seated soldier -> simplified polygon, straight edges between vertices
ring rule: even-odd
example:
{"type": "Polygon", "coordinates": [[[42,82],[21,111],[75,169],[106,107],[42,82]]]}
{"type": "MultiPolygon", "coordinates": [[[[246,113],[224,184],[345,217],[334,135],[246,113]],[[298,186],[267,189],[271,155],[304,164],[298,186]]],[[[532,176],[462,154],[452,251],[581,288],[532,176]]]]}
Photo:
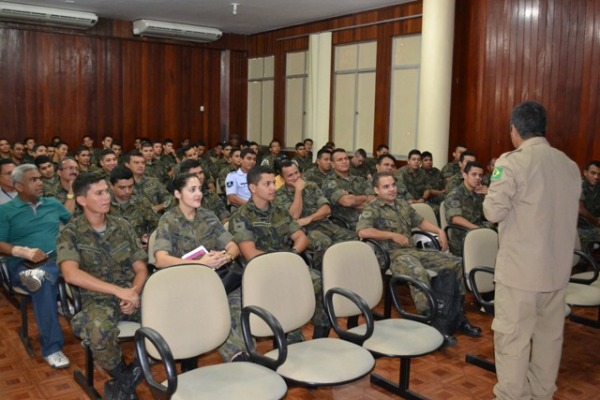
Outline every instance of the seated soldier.
{"type": "Polygon", "coordinates": [[[357,176],[367,179],[370,179],[371,173],[367,164],[367,155],[364,149],[360,148],[354,152],[354,154],[350,161],[350,172],[349,170],[350,175],[357,176]]]}
{"type": "Polygon", "coordinates": [[[587,163],[583,173],[584,178],[582,181],[582,191],[579,204],[579,211],[580,221],[578,225],[578,232],[580,237],[582,249],[589,251],[593,250],[589,247],[595,242],[600,242],[600,161],[595,160],[587,163]]]}
{"type": "Polygon", "coordinates": [[[304,172],[303,177],[306,181],[311,181],[316,183],[318,187],[322,188],[322,185],[325,179],[332,176],[333,172],[331,164],[331,149],[323,148],[317,152],[316,166],[304,172]]]}
{"type": "Polygon", "coordinates": [[[74,216],[77,216],[81,214],[81,209],[76,202],[72,187],[73,182],[79,174],[79,168],[77,162],[72,158],[66,157],[58,162],[58,169],[57,173],[59,179],[57,185],[47,187],[49,191],[44,193],[44,197],[53,197],[63,204],[68,211],[74,216]]]}
{"type": "Polygon", "coordinates": [[[250,148],[245,148],[240,154],[242,160],[241,161],[240,168],[236,171],[228,174],[226,180],[226,190],[227,202],[232,205],[239,207],[246,203],[250,199],[251,194],[248,188],[247,177],[248,172],[256,163],[256,153],[250,148]]]}
{"type": "Polygon", "coordinates": [[[328,218],[331,212],[329,202],[323,195],[319,187],[313,182],[307,182],[302,179],[297,165],[289,160],[284,160],[281,164],[281,176],[284,182],[283,186],[277,190],[277,195],[273,203],[286,209],[294,220],[301,226],[308,237],[309,241],[308,249],[314,254],[313,260],[317,269],[321,269],[323,256],[328,247],[337,242],[356,239],[356,234],[331,222],[328,218]]]}
{"type": "Polygon", "coordinates": [[[209,210],[216,214],[223,225],[229,220],[231,214],[227,209],[223,200],[215,193],[209,190],[206,183],[206,175],[199,161],[197,160],[185,160],[180,165],[180,174],[193,174],[197,176],[200,181],[200,183],[202,190],[202,207],[207,210],[209,210]]]}
{"type": "Polygon", "coordinates": [[[117,325],[120,320],[139,321],[140,294],[148,274],[146,263],[147,256],[131,226],[123,219],[109,215],[110,205],[110,195],[107,184],[100,174],[87,174],[79,175],[72,186],[78,203],[83,209],[83,215],[74,219],[63,229],[57,242],[58,255],[57,260],[65,281],[81,288],[82,310],[71,319],[71,325],[75,334],[88,342],[96,363],[108,371],[113,378],[105,383],[104,391],[106,399],[124,399],[135,398],[135,387],[142,381],[142,371],[135,361],[129,365],[125,364],[118,341],[119,330],[117,325]]]}
{"type": "MultiPolygon", "coordinates": [[[[229,230],[238,246],[244,259],[248,261],[263,253],[281,251],[291,251],[299,254],[304,252],[308,245],[308,239],[301,229],[300,225],[292,219],[287,210],[274,204],[276,194],[274,174],[268,166],[255,166],[247,173],[248,185],[252,195],[250,200],[233,214],[229,224],[229,230]]],[[[321,279],[320,273],[314,269],[310,269],[316,300],[316,307],[313,322],[315,328],[313,338],[329,336],[329,321],[324,309],[321,279]]]]}
{"type": "Polygon", "coordinates": [[[109,187],[113,194],[110,209],[110,215],[120,217],[130,223],[145,249],[149,240],[149,236],[156,228],[160,217],[152,210],[152,206],[146,198],[138,195],[133,194],[134,181],[133,175],[129,169],[123,166],[117,166],[112,171],[110,175],[110,185],[109,187]]]}
{"type": "MultiPolygon", "coordinates": [[[[201,189],[202,185],[196,174],[180,174],[173,180],[172,187],[174,195],[178,202],[177,206],[166,212],[160,219],[154,248],[157,268],[162,268],[183,263],[189,263],[203,265],[215,270],[224,269],[238,257],[239,253],[238,247],[232,240],[231,234],[226,231],[214,213],[201,207],[202,193],[201,189]],[[207,251],[194,258],[184,258],[184,255],[197,249],[201,245],[207,251]]],[[[241,302],[241,288],[233,288],[228,294],[231,316],[231,332],[226,342],[218,350],[223,360],[228,361],[243,357],[242,352],[244,345],[240,324],[241,302]]]]}
{"type": "Polygon", "coordinates": [[[41,176],[34,164],[24,164],[15,168],[12,174],[12,181],[18,195],[15,199],[0,205],[0,254],[8,256],[6,260],[11,283],[16,286],[20,281],[22,286],[31,296],[35,318],[39,331],[42,355],[47,363],[54,368],[65,368],[69,366],[69,360],[61,351],[64,341],[58,318],[57,299],[57,283],[59,272],[54,255],[60,223],[67,223],[72,216],[55,198],[42,198],[43,193],[41,176]],[[38,268],[30,269],[24,263],[28,261],[34,263],[46,262],[38,268]]]}
{"type": "Polygon", "coordinates": [[[99,172],[103,174],[104,177],[108,182],[110,178],[110,174],[115,167],[119,165],[118,158],[114,151],[108,149],[104,149],[99,152],[99,156],[98,165],[100,168],[99,172]]]}
{"type": "Polygon", "coordinates": [[[452,153],[453,157],[453,161],[447,163],[442,169],[442,174],[446,184],[450,179],[454,175],[460,172],[460,166],[458,165],[461,153],[467,150],[467,147],[463,145],[457,145],[454,152],[452,153]]]}
{"type": "Polygon", "coordinates": [[[303,142],[299,142],[295,145],[296,155],[292,158],[292,162],[296,164],[296,165],[302,174],[313,166],[312,158],[308,156],[308,152],[304,143],[303,142]]]}
{"type": "Polygon", "coordinates": [[[14,187],[13,182],[11,177],[12,173],[16,167],[13,160],[9,158],[5,159],[0,158],[0,204],[2,204],[10,201],[17,197],[18,193],[14,187]]]}
{"type": "Polygon", "coordinates": [[[460,154],[459,163],[460,171],[451,177],[446,186],[446,192],[448,193],[456,187],[460,186],[463,181],[463,174],[464,168],[468,162],[476,161],[476,156],[474,152],[469,151],[465,151],[460,154]]]}
{"type": "MultiPolygon", "coordinates": [[[[375,168],[375,172],[381,173],[385,172],[386,173],[395,174],[396,170],[396,160],[394,156],[388,153],[384,153],[379,156],[376,161],[375,168]]],[[[399,181],[397,183],[397,198],[406,201],[413,199],[403,182],[399,181]]],[[[368,182],[372,187],[372,179],[368,182]]]]}
{"type": "MultiPolygon", "coordinates": [[[[444,231],[421,217],[416,212],[407,202],[397,199],[396,181],[393,175],[386,173],[377,173],[373,179],[373,187],[378,197],[366,206],[362,212],[356,228],[358,235],[361,239],[374,239],[379,241],[386,251],[389,251],[391,263],[390,268],[394,275],[408,275],[430,286],[430,279],[426,269],[437,271],[444,269],[449,269],[455,272],[460,286],[460,291],[464,301],[465,289],[463,275],[462,262],[460,258],[435,250],[415,248],[412,237],[412,229],[417,227],[421,230],[437,234],[443,251],[447,250],[447,239],[444,231]]],[[[423,313],[428,312],[428,306],[425,294],[411,286],[411,294],[418,312],[423,313]]],[[[463,313],[458,330],[469,336],[480,336],[482,332],[479,328],[472,326],[466,318],[463,313]]],[[[446,337],[447,345],[453,345],[456,340],[452,337],[446,337]]]]}
{"type": "Polygon", "coordinates": [[[225,187],[226,180],[229,173],[236,171],[240,168],[242,159],[241,156],[241,149],[235,149],[230,152],[229,162],[226,166],[222,167],[218,173],[217,178],[218,183],[220,192],[224,194],[226,192],[225,187]]]}
{"type": "Polygon", "coordinates": [[[281,145],[278,139],[272,139],[269,145],[269,152],[270,152],[268,156],[263,158],[260,164],[261,165],[268,166],[272,168],[274,167],[274,163],[281,151],[281,145]]]}
{"type": "Polygon", "coordinates": [[[146,174],[146,164],[143,155],[139,151],[135,150],[126,155],[125,162],[125,166],[131,170],[134,178],[134,194],[146,197],[152,205],[152,209],[157,213],[161,213],[171,205],[172,197],[168,192],[163,184],[156,178],[146,174]]]}
{"type": "Polygon", "coordinates": [[[51,159],[47,156],[38,156],[34,161],[35,165],[37,166],[42,178],[43,183],[44,193],[49,192],[56,191],[59,179],[57,174],[55,172],[55,166],[51,159]]]}
{"type": "Polygon", "coordinates": [[[424,151],[422,154],[422,168],[427,177],[427,182],[430,192],[429,202],[439,206],[444,199],[446,194],[445,187],[445,181],[441,171],[437,168],[433,167],[433,162],[432,153],[428,151],[424,151]]]}
{"type": "Polygon", "coordinates": [[[350,229],[355,229],[356,224],[361,211],[374,197],[372,188],[366,179],[358,176],[349,175],[349,159],[344,149],[339,149],[332,150],[332,163],[334,174],[323,182],[322,191],[332,206],[332,216],[343,219],[349,225],[350,229]]]}
{"type": "MultiPolygon", "coordinates": [[[[455,188],[448,194],[444,203],[446,214],[447,223],[460,226],[470,230],[483,227],[488,228],[494,228],[494,224],[486,221],[483,212],[483,207],[484,195],[481,188],[481,184],[483,172],[483,168],[481,164],[475,161],[470,161],[465,166],[463,172],[463,183],[455,188]]],[[[455,255],[462,256],[462,245],[466,232],[459,230],[453,229],[449,231],[449,239],[450,251],[455,255]]]]}

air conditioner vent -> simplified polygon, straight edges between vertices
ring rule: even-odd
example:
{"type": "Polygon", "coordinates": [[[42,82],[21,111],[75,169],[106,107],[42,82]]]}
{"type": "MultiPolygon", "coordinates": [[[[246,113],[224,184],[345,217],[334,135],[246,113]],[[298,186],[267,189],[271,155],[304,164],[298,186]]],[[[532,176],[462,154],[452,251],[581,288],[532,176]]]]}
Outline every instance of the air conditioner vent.
{"type": "Polygon", "coordinates": [[[98,21],[98,17],[92,13],[43,7],[34,6],[5,2],[0,2],[0,20],[30,23],[53,26],[86,29],[95,25],[98,21]]]}
{"type": "Polygon", "coordinates": [[[173,39],[191,41],[203,43],[211,42],[219,39],[222,35],[221,31],[214,28],[167,22],[142,19],[133,22],[133,31],[134,35],[153,37],[173,39]]]}

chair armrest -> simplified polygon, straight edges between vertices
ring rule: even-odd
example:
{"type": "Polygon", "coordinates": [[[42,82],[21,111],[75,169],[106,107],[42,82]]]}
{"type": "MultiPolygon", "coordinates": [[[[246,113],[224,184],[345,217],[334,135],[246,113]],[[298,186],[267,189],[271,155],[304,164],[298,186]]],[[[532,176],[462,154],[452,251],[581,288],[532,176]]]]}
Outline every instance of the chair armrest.
{"type": "Polygon", "coordinates": [[[374,319],[367,303],[357,294],[347,289],[336,287],[328,290],[325,294],[325,298],[324,298],[327,315],[332,326],[340,338],[360,346],[373,335],[374,327],[374,319]],[[367,329],[365,333],[361,335],[343,330],[338,323],[333,304],[333,296],[337,294],[345,297],[353,302],[360,310],[366,321],[367,329]]]}
{"type": "Polygon", "coordinates": [[[425,231],[419,230],[413,230],[410,235],[419,234],[420,234],[427,237],[431,240],[435,247],[435,249],[441,251],[441,245],[437,237],[430,233],[425,231]]]}
{"type": "Polygon", "coordinates": [[[494,268],[482,266],[478,266],[471,269],[469,273],[467,278],[472,291],[478,302],[483,306],[493,308],[495,303],[484,300],[476,285],[475,275],[478,273],[488,273],[494,275],[494,268]]]}
{"type": "Polygon", "coordinates": [[[82,310],[82,305],[80,289],[79,287],[68,283],[64,280],[64,277],[60,276],[57,285],[59,298],[61,302],[61,306],[65,317],[69,320],[75,315],[82,310]],[[73,304],[73,311],[70,310],[69,304],[73,304]]]}
{"type": "Polygon", "coordinates": [[[454,230],[460,231],[466,233],[470,230],[465,227],[454,224],[448,224],[444,229],[444,233],[445,231],[447,238],[449,235],[449,231],[454,230]]]}
{"type": "Polygon", "coordinates": [[[151,390],[152,394],[155,399],[165,400],[170,399],[177,389],[177,373],[174,359],[169,347],[165,340],[156,330],[148,327],[144,327],[137,330],[135,334],[135,343],[137,356],[145,378],[151,390]],[[155,380],[151,368],[148,354],[146,348],[146,339],[149,340],[159,353],[163,364],[167,374],[167,386],[165,386],[155,380]]]}
{"type": "Polygon", "coordinates": [[[414,278],[404,275],[394,275],[389,283],[389,289],[392,295],[392,300],[398,312],[405,318],[428,324],[433,323],[437,314],[437,304],[433,296],[431,289],[424,283],[414,278]],[[408,283],[425,294],[429,305],[429,314],[424,315],[409,313],[403,309],[400,303],[396,287],[400,283],[408,283]]]}
{"type": "Polygon", "coordinates": [[[276,371],[278,367],[286,361],[287,357],[287,343],[285,334],[281,325],[274,315],[262,307],[256,306],[245,306],[241,311],[242,334],[244,339],[245,344],[252,361],[254,361],[261,365],[276,371]],[[252,336],[250,324],[250,314],[254,314],[263,320],[269,327],[273,333],[275,342],[278,349],[278,358],[274,360],[257,352],[255,343],[252,336]]]}
{"type": "Polygon", "coordinates": [[[349,222],[343,218],[342,217],[330,215],[328,218],[330,221],[349,230],[352,230],[349,222]]]}
{"type": "Polygon", "coordinates": [[[390,259],[389,252],[385,251],[381,245],[377,240],[366,238],[367,239],[362,239],[362,241],[371,245],[374,247],[374,251],[377,257],[378,261],[382,260],[384,265],[380,264],[380,268],[383,274],[388,270],[391,262],[390,259]]]}
{"type": "Polygon", "coordinates": [[[587,264],[592,266],[594,274],[593,274],[592,278],[588,279],[572,278],[568,282],[589,285],[596,281],[600,274],[600,267],[591,256],[587,252],[575,249],[574,253],[579,256],[585,260],[587,264]]]}

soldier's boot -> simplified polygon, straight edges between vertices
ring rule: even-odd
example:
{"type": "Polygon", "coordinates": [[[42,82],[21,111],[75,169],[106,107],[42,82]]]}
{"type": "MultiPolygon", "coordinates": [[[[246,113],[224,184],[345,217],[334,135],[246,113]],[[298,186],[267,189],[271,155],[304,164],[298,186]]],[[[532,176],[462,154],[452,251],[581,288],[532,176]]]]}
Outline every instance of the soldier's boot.
{"type": "Polygon", "coordinates": [[[108,400],[137,400],[138,398],[135,389],[141,382],[143,378],[143,372],[136,358],[130,365],[126,365],[122,360],[115,368],[107,372],[114,378],[105,384],[105,398],[108,400]]]}
{"type": "Polygon", "coordinates": [[[482,330],[478,327],[471,324],[468,320],[465,314],[464,306],[465,296],[461,296],[460,318],[458,326],[458,330],[467,336],[474,337],[478,337],[482,335],[482,330]]]}

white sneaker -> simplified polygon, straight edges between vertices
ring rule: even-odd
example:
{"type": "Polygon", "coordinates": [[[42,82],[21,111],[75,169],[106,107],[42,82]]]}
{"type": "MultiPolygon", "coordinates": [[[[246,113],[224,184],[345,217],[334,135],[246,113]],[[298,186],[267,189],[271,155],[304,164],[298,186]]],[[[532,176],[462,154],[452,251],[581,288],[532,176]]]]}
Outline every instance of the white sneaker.
{"type": "Polygon", "coordinates": [[[19,275],[21,282],[30,292],[34,292],[38,291],[41,287],[45,276],[45,271],[40,269],[30,269],[28,270],[22,271],[19,275]]]}
{"type": "Polygon", "coordinates": [[[44,357],[45,361],[53,368],[59,369],[66,368],[70,365],[70,361],[69,360],[64,354],[61,350],[57,352],[52,354],[46,357],[44,357]]]}

